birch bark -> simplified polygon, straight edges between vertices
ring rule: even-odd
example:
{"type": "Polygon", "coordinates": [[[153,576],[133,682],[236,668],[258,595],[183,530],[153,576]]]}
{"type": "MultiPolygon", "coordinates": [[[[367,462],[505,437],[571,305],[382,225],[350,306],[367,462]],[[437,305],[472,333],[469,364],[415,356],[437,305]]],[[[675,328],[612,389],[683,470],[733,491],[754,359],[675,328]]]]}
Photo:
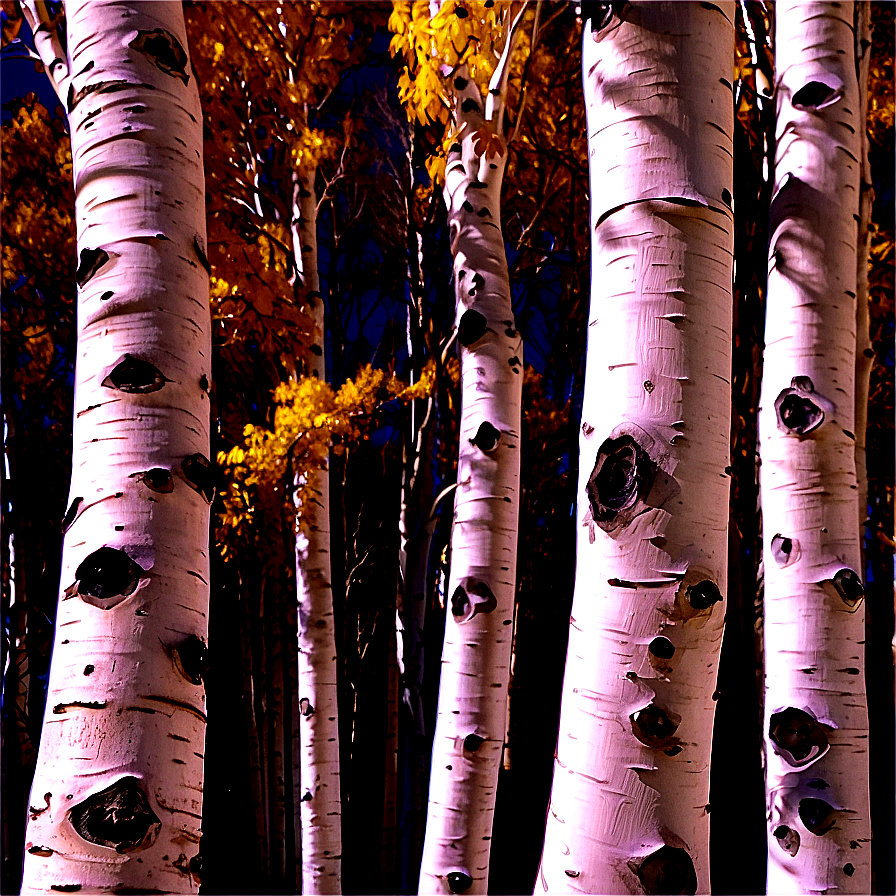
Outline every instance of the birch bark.
{"type": "Polygon", "coordinates": [[[486,893],[492,824],[504,733],[515,581],[518,520],[522,383],[522,339],[515,327],[500,216],[500,194],[507,153],[502,129],[507,59],[512,51],[512,37],[509,32],[502,65],[495,72],[486,104],[462,66],[453,81],[458,138],[447,158],[445,189],[456,290],[458,342],[460,346],[462,403],[457,486],[451,545],[451,572],[437,719],[433,747],[428,810],[419,888],[420,893],[486,893]],[[473,137],[484,130],[501,143],[501,155],[477,155],[473,137]]]}
{"type": "Polygon", "coordinates": [[[204,662],[208,601],[208,519],[213,490],[209,466],[209,382],[211,363],[200,108],[188,55],[180,3],[69,0],[62,25],[46,19],[48,4],[30,3],[28,12],[50,75],[68,109],[72,143],[79,256],[78,334],[71,504],[66,515],[61,594],[40,755],[31,796],[23,882],[25,893],[78,889],[83,893],[142,891],[189,893],[197,891],[205,728],[204,662]]]}
{"type": "Polygon", "coordinates": [[[708,893],[708,791],[714,693],[726,595],[733,222],[731,205],[733,112],[731,91],[734,3],[631,3],[601,19],[585,23],[583,66],[590,159],[592,239],[592,295],[580,448],[577,569],[553,784],[537,891],[589,893],[708,893]]]}
{"type": "Polygon", "coordinates": [[[765,565],[765,726],[769,893],[870,893],[870,839],[867,738],[868,724],[864,689],[864,595],[860,563],[855,449],[856,251],[861,159],[858,83],[854,63],[853,8],[836,3],[787,2],[776,6],[776,41],[778,66],[775,189],[771,212],[766,347],[759,422],[765,565]]]}
{"type": "MultiPolygon", "coordinates": [[[[302,499],[297,507],[296,576],[298,602],[298,651],[299,701],[302,760],[301,768],[302,806],[301,811],[302,893],[340,894],[341,890],[341,801],[339,759],[335,632],[331,583],[329,469],[310,472],[301,488],[302,499]]],[[[297,264],[305,284],[317,340],[312,348],[310,374],[324,380],[324,309],[317,264],[317,204],[313,169],[297,175],[294,196],[293,242],[297,264]]]]}

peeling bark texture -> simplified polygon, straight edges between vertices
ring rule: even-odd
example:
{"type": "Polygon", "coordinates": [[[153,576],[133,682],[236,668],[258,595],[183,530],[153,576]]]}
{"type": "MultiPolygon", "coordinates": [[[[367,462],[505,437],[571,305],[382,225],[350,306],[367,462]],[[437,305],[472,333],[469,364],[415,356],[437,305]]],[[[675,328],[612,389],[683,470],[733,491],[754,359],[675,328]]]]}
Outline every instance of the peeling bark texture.
{"type": "Polygon", "coordinates": [[[776,559],[765,563],[765,723],[769,893],[870,893],[870,836],[867,739],[868,725],[864,687],[864,591],[861,581],[855,427],[857,218],[860,208],[861,140],[860,97],[855,62],[852,4],[800,2],[776,6],[777,88],[777,147],[771,219],[765,362],[760,405],[761,488],[766,554],[776,559]],[[810,384],[814,404],[824,407],[824,420],[804,433],[782,427],[776,399],[785,390],[810,384]],[[776,533],[783,533],[800,548],[796,558],[782,564],[776,533]]]}
{"type": "MultiPolygon", "coordinates": [[[[207,272],[192,261],[194,241],[206,242],[200,101],[190,72],[181,4],[71,0],[65,4],[65,36],[43,30],[37,40],[59,95],[78,97],[70,112],[79,255],[78,328],[73,441],[72,511],[67,515],[62,566],[62,588],[40,753],[32,791],[22,892],[132,892],[195,893],[200,883],[189,864],[199,850],[205,733],[204,650],[208,632],[208,502],[188,485],[181,470],[185,457],[209,455],[209,398],[198,384],[210,375],[211,355],[207,272]],[[139,35],[165,34],[163,44],[151,37],[134,46],[139,35]],[[137,103],[144,109],[138,120],[127,111],[137,103]]],[[[46,4],[33,3],[28,15],[36,26],[46,4]]]]}
{"type": "Polygon", "coordinates": [[[445,189],[455,278],[457,326],[479,337],[460,345],[462,402],[456,496],[451,546],[450,610],[446,624],[426,827],[419,893],[486,893],[495,797],[503,747],[512,632],[519,508],[520,444],[522,389],[522,342],[513,320],[508,270],[500,224],[500,194],[507,153],[490,157],[475,155],[473,134],[484,127],[501,139],[501,114],[504,86],[496,73],[487,106],[474,83],[455,78],[456,110],[460,143],[448,154],[445,189]],[[463,323],[472,309],[485,319],[485,328],[463,323]],[[476,742],[475,752],[464,746],[476,742]]]}
{"type": "MultiPolygon", "coordinates": [[[[298,605],[298,677],[302,763],[301,768],[301,823],[302,893],[312,894],[337,894],[341,892],[341,819],[337,695],[337,670],[332,587],[331,583],[329,469],[313,471],[303,486],[304,499],[297,508],[296,575],[298,605]]],[[[314,170],[297,175],[295,186],[293,240],[297,265],[303,278],[320,351],[311,353],[311,375],[324,379],[324,305],[321,297],[317,261],[317,205],[314,170]]]]}
{"type": "Polygon", "coordinates": [[[580,450],[577,565],[553,784],[536,892],[602,893],[709,893],[709,767],[717,669],[724,622],[727,573],[733,218],[731,207],[733,115],[730,81],[734,42],[734,3],[649,3],[593,4],[602,11],[583,28],[583,71],[589,141],[592,231],[591,302],[580,450]]]}

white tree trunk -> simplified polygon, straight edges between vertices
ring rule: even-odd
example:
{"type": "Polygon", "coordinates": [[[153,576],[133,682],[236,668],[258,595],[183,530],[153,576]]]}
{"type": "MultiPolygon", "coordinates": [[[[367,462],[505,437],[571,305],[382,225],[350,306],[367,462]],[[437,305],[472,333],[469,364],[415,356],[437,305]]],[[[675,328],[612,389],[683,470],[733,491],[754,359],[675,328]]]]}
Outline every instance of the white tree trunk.
{"type": "Polygon", "coordinates": [[[589,893],[692,893],[709,891],[708,813],[709,769],[716,677],[726,595],[733,222],[731,206],[733,113],[731,92],[734,4],[666,3],[625,3],[621,12],[585,26],[583,64],[590,160],[592,239],[592,294],[580,452],[577,567],[553,786],[537,891],[589,893]]]}
{"type": "Polygon", "coordinates": [[[778,122],[774,196],[771,215],[766,345],[760,413],[761,474],[765,563],[765,730],[770,893],[870,893],[870,838],[867,741],[868,727],[864,688],[864,592],[860,564],[855,456],[856,249],[861,157],[858,87],[854,59],[852,4],[800,2],[778,3],[776,21],[778,122]]]}
{"type": "Polygon", "coordinates": [[[206,717],[203,678],[208,601],[208,519],[213,492],[209,467],[209,383],[211,364],[201,113],[188,55],[181,4],[70,0],[66,5],[67,44],[44,32],[44,47],[68,49],[46,65],[67,105],[72,141],[79,257],[78,340],[75,386],[71,503],[66,516],[61,595],[41,748],[30,803],[23,888],[28,893],[79,889],[79,893],[141,891],[196,893],[206,717]]]}
{"type": "Polygon", "coordinates": [[[496,789],[503,744],[515,582],[519,505],[520,438],[523,367],[521,336],[515,328],[500,216],[500,192],[507,155],[476,156],[472,134],[485,128],[500,138],[500,96],[490,95],[485,111],[478,89],[460,71],[455,79],[457,125],[462,129],[447,161],[445,192],[454,269],[461,364],[462,409],[459,430],[458,480],[451,544],[451,574],[436,727],[434,738],[427,819],[419,893],[486,893],[496,789]]]}
{"type": "MultiPolygon", "coordinates": [[[[302,892],[308,894],[337,894],[341,892],[341,808],[337,697],[337,671],[331,578],[329,473],[327,469],[310,472],[303,483],[301,504],[297,507],[296,572],[298,607],[298,677],[302,759],[301,772],[302,802],[301,820],[302,892]]],[[[324,309],[317,264],[317,203],[314,185],[314,170],[297,175],[294,206],[293,240],[296,258],[305,285],[316,335],[309,374],[324,380],[324,309]]]]}

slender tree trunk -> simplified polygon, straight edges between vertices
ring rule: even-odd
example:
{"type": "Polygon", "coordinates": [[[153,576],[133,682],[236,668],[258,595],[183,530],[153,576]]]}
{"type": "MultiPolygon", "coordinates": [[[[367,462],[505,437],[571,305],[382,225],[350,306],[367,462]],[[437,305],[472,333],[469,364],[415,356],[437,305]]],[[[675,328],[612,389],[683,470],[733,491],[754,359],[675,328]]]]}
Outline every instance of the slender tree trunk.
{"type": "Polygon", "coordinates": [[[871,11],[869,2],[855,2],[854,7],[856,63],[859,103],[857,128],[860,141],[861,155],[858,234],[857,241],[856,330],[855,428],[856,444],[856,471],[858,490],[859,530],[863,577],[865,568],[864,559],[865,526],[869,518],[866,452],[869,388],[874,355],[870,339],[870,325],[868,283],[868,272],[870,248],[870,224],[874,193],[870,167],[867,125],[868,88],[871,48],[871,11]]]}
{"type": "MultiPolygon", "coordinates": [[[[337,696],[337,669],[331,576],[329,472],[326,468],[309,473],[300,490],[301,498],[297,508],[296,579],[298,600],[299,680],[299,702],[302,736],[302,892],[309,894],[335,894],[341,892],[341,812],[337,696]]],[[[317,206],[313,171],[298,175],[295,186],[293,240],[316,331],[310,373],[324,380],[324,310],[317,265],[317,206]]]]}
{"type": "MultiPolygon", "coordinates": [[[[202,801],[205,699],[202,679],[207,632],[209,504],[213,496],[209,466],[209,383],[211,355],[205,234],[201,112],[188,56],[181,4],[70,0],[65,6],[66,41],[51,26],[40,31],[48,71],[67,104],[72,140],[79,256],[78,337],[71,501],[65,521],[62,585],[42,741],[31,799],[23,884],[23,892],[151,890],[168,893],[195,893],[202,801]]],[[[35,2],[30,13],[34,29],[49,6],[35,2]]]]}
{"type": "MultiPolygon", "coordinates": [[[[420,893],[487,893],[489,859],[496,790],[504,736],[518,533],[522,372],[522,338],[515,328],[500,216],[500,196],[507,149],[501,132],[504,88],[498,68],[484,112],[478,88],[460,71],[454,81],[459,142],[448,155],[445,190],[455,279],[462,399],[457,487],[451,546],[451,575],[448,594],[450,617],[446,623],[426,829],[419,889],[420,893]],[[486,130],[501,142],[502,155],[477,155],[473,135],[486,130]]],[[[512,38],[504,54],[512,53],[512,38]]]]}
{"type": "MultiPolygon", "coordinates": [[[[426,756],[428,749],[423,703],[423,686],[425,661],[424,638],[427,603],[427,571],[435,520],[429,518],[434,495],[433,465],[434,461],[436,416],[434,396],[410,403],[405,444],[399,530],[400,591],[396,615],[398,662],[400,671],[401,699],[399,733],[402,790],[399,826],[401,863],[400,893],[414,892],[418,883],[423,842],[424,796],[426,788],[426,756]]],[[[408,352],[412,362],[412,376],[415,383],[422,369],[425,352],[422,311],[425,299],[422,235],[414,224],[411,201],[406,201],[408,270],[410,300],[407,323],[408,352]]],[[[413,183],[412,152],[408,150],[408,185],[413,183]]]]}
{"type": "Polygon", "coordinates": [[[855,443],[856,249],[861,160],[858,84],[854,64],[853,7],[835,3],[781,2],[776,7],[778,137],[770,228],[770,263],[765,360],[760,413],[761,474],[765,565],[765,720],[767,813],[769,852],[768,889],[769,893],[870,893],[870,838],[867,741],[868,725],[864,687],[864,593],[859,549],[855,443]]]}
{"type": "Polygon", "coordinates": [[[667,3],[629,3],[584,27],[583,64],[590,156],[592,240],[592,298],[581,431],[576,579],[552,793],[537,891],[592,893],[692,893],[709,891],[708,796],[714,694],[727,586],[727,548],[733,215],[731,209],[733,112],[731,92],[734,4],[667,3]]]}

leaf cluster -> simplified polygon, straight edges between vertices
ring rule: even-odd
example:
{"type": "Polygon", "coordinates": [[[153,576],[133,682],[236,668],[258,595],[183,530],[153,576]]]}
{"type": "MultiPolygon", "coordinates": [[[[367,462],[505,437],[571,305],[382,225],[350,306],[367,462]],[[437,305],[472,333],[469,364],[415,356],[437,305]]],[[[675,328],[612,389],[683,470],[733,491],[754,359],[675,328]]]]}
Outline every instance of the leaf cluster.
{"type": "Polygon", "coordinates": [[[436,364],[429,362],[416,382],[409,386],[396,376],[367,365],[337,389],[317,377],[306,376],[276,387],[273,429],[248,423],[244,428],[242,444],[218,453],[217,460],[229,484],[224,496],[217,539],[223,544],[225,559],[230,555],[227,546],[240,531],[253,523],[261,506],[284,509],[303,500],[303,484],[314,469],[325,469],[330,450],[337,456],[369,437],[376,411],[386,402],[396,399],[404,403],[428,396],[434,389],[436,364]]]}

